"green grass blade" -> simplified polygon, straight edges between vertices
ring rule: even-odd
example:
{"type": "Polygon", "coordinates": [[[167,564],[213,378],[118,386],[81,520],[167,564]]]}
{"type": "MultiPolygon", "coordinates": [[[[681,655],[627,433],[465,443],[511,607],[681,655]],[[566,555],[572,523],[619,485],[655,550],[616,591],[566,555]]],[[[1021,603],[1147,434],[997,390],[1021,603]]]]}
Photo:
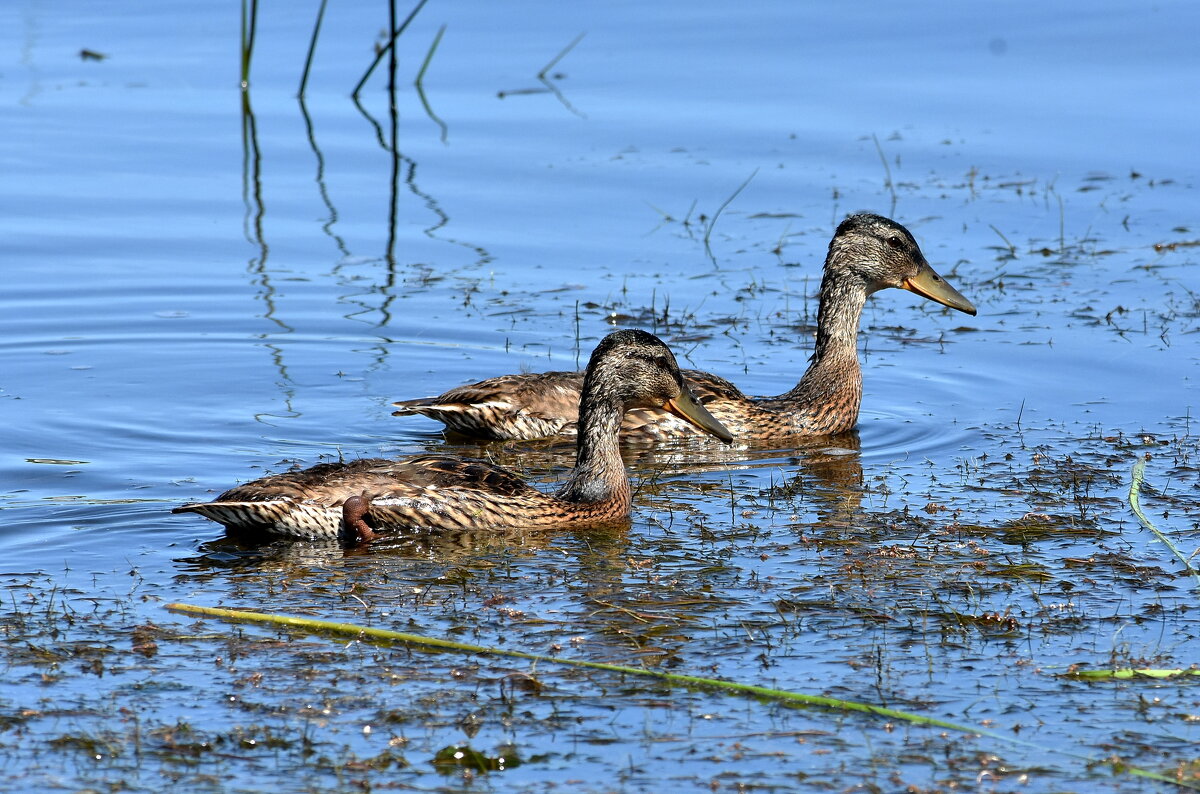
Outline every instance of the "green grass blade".
{"type": "Polygon", "coordinates": [[[1146,678],[1163,680],[1191,676],[1200,676],[1200,669],[1162,669],[1140,668],[1121,668],[1117,669],[1079,669],[1061,674],[1061,677],[1088,680],[1126,680],[1138,678],[1146,678]]]}
{"type": "Polygon", "coordinates": [[[1155,535],[1174,555],[1192,576],[1200,589],[1200,572],[1191,566],[1188,558],[1170,539],[1167,535],[1158,529],[1149,519],[1143,511],[1140,504],[1140,492],[1141,486],[1144,481],[1144,470],[1150,455],[1146,455],[1138,460],[1133,466],[1129,495],[1129,502],[1132,510],[1143,527],[1155,535]]]}
{"type": "Polygon", "coordinates": [[[426,636],[331,621],[177,603],[165,605],[167,610],[232,620],[290,626],[314,633],[331,633],[361,640],[372,640],[383,643],[401,643],[453,651],[488,654],[652,678],[679,685],[746,694],[778,701],[833,710],[852,711],[994,739],[1010,744],[1041,749],[1085,761],[1090,764],[1100,763],[1109,765],[1112,770],[1200,791],[1200,785],[1124,764],[1115,759],[1097,759],[1076,753],[1044,747],[1038,744],[975,727],[865,703],[775,689],[756,685],[585,660],[569,659],[527,652],[489,647],[426,636]]]}

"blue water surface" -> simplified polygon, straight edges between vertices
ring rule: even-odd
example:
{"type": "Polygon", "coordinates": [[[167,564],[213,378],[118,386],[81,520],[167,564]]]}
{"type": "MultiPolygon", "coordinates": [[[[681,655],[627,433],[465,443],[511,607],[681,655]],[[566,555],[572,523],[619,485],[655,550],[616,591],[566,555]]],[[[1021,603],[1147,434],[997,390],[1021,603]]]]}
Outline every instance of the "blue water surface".
{"type": "Polygon", "coordinates": [[[1197,700],[1188,684],[1091,687],[1054,677],[1072,664],[1186,667],[1199,661],[1194,580],[1128,511],[1132,464],[1149,451],[1147,501],[1186,554],[1197,547],[1194,409],[1200,403],[1197,340],[1199,9],[1191,2],[1055,4],[429,2],[399,39],[391,113],[386,56],[354,103],[350,96],[389,26],[385,5],[328,4],[302,102],[297,93],[319,4],[258,7],[247,86],[240,85],[240,4],[12,2],[0,7],[0,229],[4,263],[0,302],[0,554],[10,647],[47,650],[11,658],[0,692],[0,739],[7,790],[160,790],[165,778],[195,790],[363,790],[355,781],[453,791],[481,784],[504,790],[661,791],[665,786],[935,790],[951,781],[983,791],[1144,791],[1150,785],[1044,748],[1194,774],[1197,700]],[[979,307],[972,318],[893,290],[873,296],[863,317],[864,404],[857,436],[798,450],[663,451],[630,458],[641,491],[627,535],[447,542],[350,554],[298,544],[246,549],[223,540],[218,527],[169,509],[293,463],[437,450],[494,456],[549,484],[570,466],[570,452],[446,445],[432,421],[392,418],[390,402],[508,371],[575,368],[613,327],[642,326],[661,333],[686,363],[730,377],[749,394],[786,391],[807,366],[824,250],[840,217],[862,208],[892,216],[912,229],[931,263],[979,307]],[[525,662],[390,654],[313,639],[193,621],[162,609],[170,601],[313,614],[540,652],[672,669],[857,699],[1034,739],[1024,748],[722,696],[538,671],[552,687],[512,716],[493,682],[525,662]],[[176,764],[182,708],[205,741],[274,733],[318,748],[301,775],[289,749],[276,764],[201,753],[194,769],[176,764]],[[519,748],[527,763],[503,771],[435,773],[437,751],[455,743],[519,748]],[[263,637],[239,672],[214,636],[263,637]],[[127,635],[147,623],[167,631],[148,656],[127,635]],[[409,766],[345,768],[382,752],[402,753],[409,766]],[[288,686],[309,669],[314,703],[296,703],[288,686]],[[105,647],[104,673],[75,661],[105,647]]]}

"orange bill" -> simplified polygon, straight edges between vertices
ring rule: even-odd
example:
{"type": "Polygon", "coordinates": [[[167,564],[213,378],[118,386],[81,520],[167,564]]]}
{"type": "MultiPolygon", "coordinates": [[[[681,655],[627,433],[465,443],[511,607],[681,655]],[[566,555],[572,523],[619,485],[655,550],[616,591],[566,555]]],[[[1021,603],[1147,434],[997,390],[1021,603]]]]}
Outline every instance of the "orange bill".
{"type": "Polygon", "coordinates": [[[685,386],[679,395],[675,398],[666,402],[662,408],[667,411],[726,443],[732,443],[733,435],[701,404],[695,398],[685,386]]]}
{"type": "Polygon", "coordinates": [[[916,275],[904,281],[901,286],[905,289],[944,305],[974,316],[977,312],[973,304],[940,276],[927,264],[923,264],[921,268],[916,275]]]}

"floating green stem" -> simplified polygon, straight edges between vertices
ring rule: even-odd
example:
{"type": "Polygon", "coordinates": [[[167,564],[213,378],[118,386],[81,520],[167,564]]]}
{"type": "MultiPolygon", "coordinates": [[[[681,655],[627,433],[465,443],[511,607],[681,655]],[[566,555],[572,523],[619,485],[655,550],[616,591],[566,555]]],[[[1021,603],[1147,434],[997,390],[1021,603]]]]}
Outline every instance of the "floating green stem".
{"type": "Polygon", "coordinates": [[[240,621],[290,626],[314,633],[329,633],[382,644],[401,643],[440,649],[526,659],[538,662],[565,665],[657,679],[671,684],[743,694],[789,703],[832,710],[858,712],[985,737],[1025,747],[1034,747],[1089,762],[1107,764],[1115,771],[1200,791],[1200,785],[1124,764],[1116,759],[1098,760],[1081,754],[1047,748],[1038,744],[975,727],[865,703],[775,689],[756,685],[585,660],[563,658],[521,651],[496,648],[353,624],[264,613],[176,603],[170,603],[165,608],[174,611],[240,621]]]}
{"type": "Polygon", "coordinates": [[[1062,674],[1062,677],[1090,680],[1128,680],[1138,678],[1146,678],[1159,680],[1192,676],[1200,676],[1200,669],[1162,669],[1140,668],[1121,668],[1117,669],[1078,669],[1062,674]]]}
{"type": "Polygon", "coordinates": [[[1183,565],[1191,575],[1200,589],[1200,572],[1191,566],[1188,558],[1170,539],[1167,535],[1158,529],[1148,518],[1141,508],[1140,503],[1140,490],[1144,480],[1144,472],[1149,456],[1147,455],[1138,460],[1133,466],[1131,483],[1129,493],[1129,502],[1132,510],[1142,526],[1155,535],[1174,555],[1183,565]]]}

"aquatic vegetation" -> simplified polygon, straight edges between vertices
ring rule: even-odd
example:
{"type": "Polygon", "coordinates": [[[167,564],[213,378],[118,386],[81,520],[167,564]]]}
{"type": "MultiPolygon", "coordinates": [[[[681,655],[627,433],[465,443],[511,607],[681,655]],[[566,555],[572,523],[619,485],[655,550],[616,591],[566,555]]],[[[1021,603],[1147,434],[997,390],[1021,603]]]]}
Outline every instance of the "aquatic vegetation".
{"type": "Polygon", "coordinates": [[[206,9],[123,4],[99,26],[28,3],[5,32],[6,238],[3,306],[0,623],[0,788],[47,791],[661,791],[1172,791],[1124,771],[1127,765],[1198,785],[1196,554],[1200,539],[1200,444],[1195,426],[1198,239],[1191,11],[1176,3],[1139,13],[1101,1],[1065,40],[1052,5],[963,6],[948,18],[881,3],[866,9],[876,24],[812,3],[690,7],[558,4],[544,15],[497,3],[425,3],[393,47],[387,46],[416,1],[392,10],[375,4],[255,5],[261,19],[241,35],[206,9]],[[572,466],[569,444],[466,442],[390,419],[387,401],[493,373],[577,368],[608,331],[637,326],[663,336],[685,366],[724,374],[750,394],[788,389],[813,353],[821,257],[840,218],[863,209],[896,216],[922,241],[928,261],[980,309],[969,318],[897,291],[866,305],[859,339],[867,392],[854,434],[717,451],[674,442],[621,452],[633,479],[633,521],[604,530],[420,534],[353,549],[325,542],[247,542],[168,515],[170,507],[297,464],[429,453],[488,459],[545,488],[572,466]],[[250,609],[435,638],[537,658],[425,649],[168,612],[175,602],[250,609]],[[672,685],[664,675],[739,682],[910,714],[1014,738],[1020,745],[868,712],[794,707],[768,695],[672,685]],[[554,665],[549,658],[595,662],[654,674],[554,665]],[[379,68],[354,101],[347,95],[377,53],[379,68]],[[1012,45],[961,33],[1012,30],[1012,45]],[[898,41],[932,44],[893,58],[898,41]]]}

